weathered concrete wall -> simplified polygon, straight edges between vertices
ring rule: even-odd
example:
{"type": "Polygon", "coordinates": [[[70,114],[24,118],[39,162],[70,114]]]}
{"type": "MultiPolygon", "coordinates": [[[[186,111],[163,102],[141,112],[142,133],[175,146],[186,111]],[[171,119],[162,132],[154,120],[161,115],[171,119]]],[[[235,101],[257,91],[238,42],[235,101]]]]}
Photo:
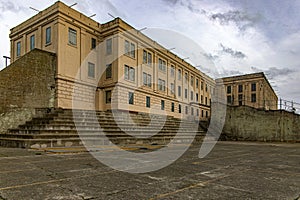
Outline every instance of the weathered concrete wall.
{"type": "Polygon", "coordinates": [[[50,108],[55,106],[55,82],[56,60],[55,54],[40,50],[35,49],[22,57],[0,72],[0,133],[9,128],[11,128],[23,123],[31,118],[35,112],[35,108],[50,108]]]}
{"type": "Polygon", "coordinates": [[[238,140],[261,141],[279,141],[300,142],[300,115],[295,114],[290,112],[277,110],[278,111],[270,111],[258,110],[247,106],[235,107],[228,106],[227,108],[226,119],[221,139],[232,140],[238,140]]]}

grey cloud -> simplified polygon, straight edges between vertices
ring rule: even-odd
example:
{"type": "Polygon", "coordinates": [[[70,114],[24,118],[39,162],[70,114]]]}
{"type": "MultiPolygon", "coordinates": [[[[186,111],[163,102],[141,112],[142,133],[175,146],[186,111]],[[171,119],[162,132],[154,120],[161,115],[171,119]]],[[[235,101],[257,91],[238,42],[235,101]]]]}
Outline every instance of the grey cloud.
{"type": "Polygon", "coordinates": [[[202,14],[206,14],[206,11],[204,9],[200,9],[198,8],[194,5],[193,4],[191,1],[187,0],[183,1],[184,0],[162,0],[168,4],[173,5],[171,6],[178,4],[179,2],[181,6],[185,7],[189,10],[194,13],[202,14]]]}
{"type": "Polygon", "coordinates": [[[280,69],[281,68],[272,67],[266,70],[263,70],[259,68],[255,67],[251,67],[251,69],[255,72],[261,72],[263,71],[268,78],[269,79],[274,79],[278,77],[281,77],[291,75],[296,72],[296,70],[288,68],[284,68],[280,69]]]}
{"type": "Polygon", "coordinates": [[[235,58],[237,58],[242,59],[247,57],[244,53],[240,51],[236,51],[230,48],[226,47],[222,44],[220,42],[221,49],[222,47],[222,52],[230,55],[235,58]]]}
{"type": "Polygon", "coordinates": [[[226,77],[240,75],[245,74],[243,72],[236,70],[223,70],[219,75],[218,79],[219,78],[226,77]]]}
{"type": "Polygon", "coordinates": [[[208,60],[213,61],[217,60],[219,57],[218,55],[213,55],[210,53],[203,53],[203,56],[208,59],[208,60]]]}
{"type": "Polygon", "coordinates": [[[223,13],[218,13],[212,14],[208,17],[213,21],[217,21],[222,25],[227,25],[231,22],[235,23],[238,27],[241,30],[245,30],[249,27],[253,27],[261,18],[261,16],[257,14],[258,15],[253,16],[246,13],[247,12],[243,12],[236,10],[232,11],[230,11],[223,13]]]}
{"type": "Polygon", "coordinates": [[[25,8],[23,6],[19,6],[15,5],[12,1],[0,1],[0,10],[1,14],[3,12],[9,11],[14,12],[18,12],[23,9],[25,8]]]}

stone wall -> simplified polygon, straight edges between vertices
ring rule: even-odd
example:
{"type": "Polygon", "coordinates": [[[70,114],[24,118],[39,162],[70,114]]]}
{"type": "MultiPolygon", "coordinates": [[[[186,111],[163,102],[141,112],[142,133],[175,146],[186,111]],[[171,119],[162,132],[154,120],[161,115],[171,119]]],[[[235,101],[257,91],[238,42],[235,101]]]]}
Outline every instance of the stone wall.
{"type": "Polygon", "coordinates": [[[9,128],[13,128],[31,118],[35,113],[35,108],[50,108],[55,107],[55,82],[56,60],[55,54],[36,49],[23,56],[0,72],[0,127],[1,125],[0,133],[9,128]]]}
{"type": "Polygon", "coordinates": [[[277,141],[296,142],[300,142],[300,115],[285,111],[281,110],[272,111],[258,110],[250,107],[244,106],[237,107],[229,106],[227,108],[226,119],[222,134],[220,139],[229,140],[259,141],[277,141]]]}

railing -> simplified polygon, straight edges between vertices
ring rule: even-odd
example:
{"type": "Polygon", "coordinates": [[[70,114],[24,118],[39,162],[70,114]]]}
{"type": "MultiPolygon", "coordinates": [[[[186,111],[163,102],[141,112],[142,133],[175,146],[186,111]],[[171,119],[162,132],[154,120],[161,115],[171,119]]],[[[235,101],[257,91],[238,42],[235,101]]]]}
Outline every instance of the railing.
{"type": "Polygon", "coordinates": [[[300,103],[298,103],[294,101],[285,100],[280,98],[278,104],[278,108],[281,110],[286,110],[292,112],[300,113],[300,103]]]}

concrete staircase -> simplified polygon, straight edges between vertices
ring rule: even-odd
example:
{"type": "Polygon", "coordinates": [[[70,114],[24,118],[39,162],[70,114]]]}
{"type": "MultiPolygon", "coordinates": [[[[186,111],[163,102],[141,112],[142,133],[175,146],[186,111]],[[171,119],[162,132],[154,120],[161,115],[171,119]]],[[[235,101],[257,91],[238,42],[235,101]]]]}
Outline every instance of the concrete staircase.
{"type": "Polygon", "coordinates": [[[75,147],[87,145],[106,145],[112,143],[119,145],[140,145],[144,144],[155,145],[163,145],[167,144],[176,136],[175,143],[186,143],[192,139],[195,142],[201,142],[205,135],[205,131],[204,127],[193,121],[182,120],[167,116],[157,115],[142,113],[128,113],[124,111],[110,111],[102,112],[98,111],[57,109],[46,113],[42,116],[36,117],[15,129],[11,129],[5,134],[0,134],[0,145],[7,147],[36,148],[69,147],[75,147]],[[196,137],[192,136],[196,133],[196,137]],[[176,135],[178,132],[180,136],[176,135]]]}

